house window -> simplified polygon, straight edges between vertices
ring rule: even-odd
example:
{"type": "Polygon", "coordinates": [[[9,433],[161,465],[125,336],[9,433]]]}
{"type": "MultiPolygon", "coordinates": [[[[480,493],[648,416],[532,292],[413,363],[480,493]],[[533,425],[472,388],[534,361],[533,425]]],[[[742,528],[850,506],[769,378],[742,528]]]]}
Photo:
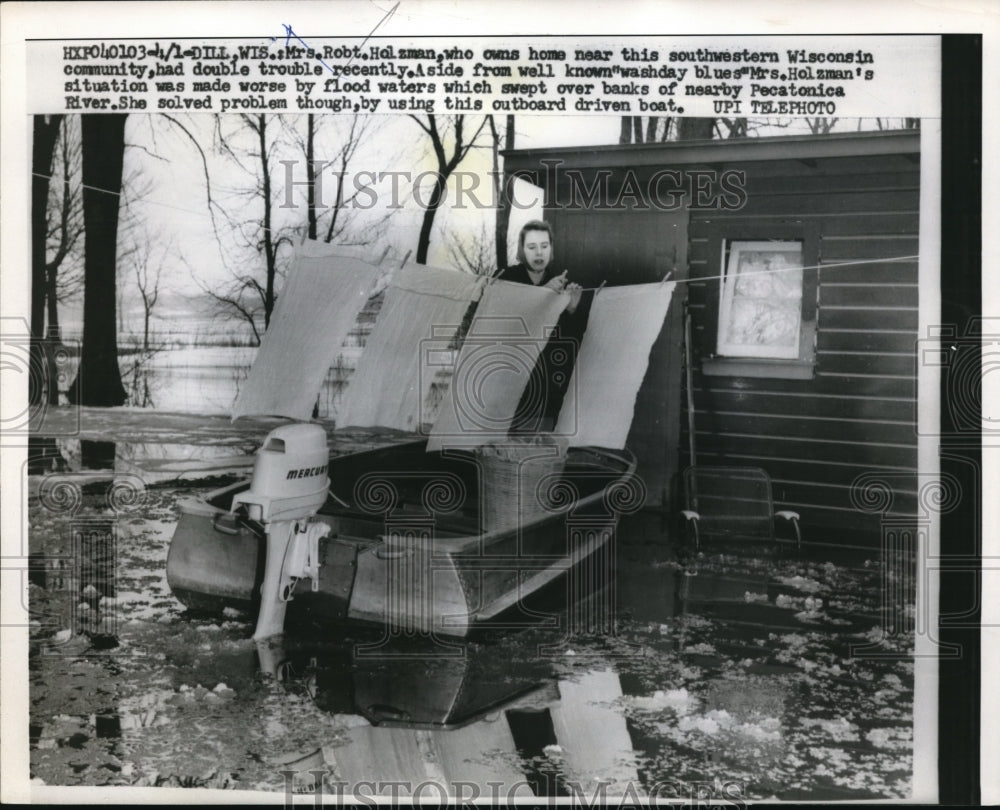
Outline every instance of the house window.
{"type": "Polygon", "coordinates": [[[778,232],[766,225],[742,226],[736,234],[719,222],[708,240],[706,275],[702,368],[704,374],[712,376],[756,377],[808,379],[814,377],[818,292],[818,229],[810,223],[789,223],[778,232]]]}
{"type": "Polygon", "coordinates": [[[787,359],[799,358],[799,349],[803,287],[802,242],[735,241],[729,245],[727,265],[722,285],[717,340],[717,355],[724,357],[741,357],[787,359]]]}

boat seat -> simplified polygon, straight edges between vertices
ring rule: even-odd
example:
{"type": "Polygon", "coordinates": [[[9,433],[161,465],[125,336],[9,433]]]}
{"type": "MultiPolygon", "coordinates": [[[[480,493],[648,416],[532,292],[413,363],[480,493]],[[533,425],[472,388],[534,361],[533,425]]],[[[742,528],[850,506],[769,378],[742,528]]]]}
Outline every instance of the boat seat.
{"type": "Polygon", "coordinates": [[[798,513],[788,510],[774,511],[770,478],[764,469],[753,467],[715,466],[688,467],[683,474],[684,494],[686,508],[681,512],[688,530],[693,537],[695,548],[699,549],[702,538],[772,542],[776,540],[775,529],[775,518],[791,524],[795,536],[796,548],[801,549],[801,536],[798,513]]]}

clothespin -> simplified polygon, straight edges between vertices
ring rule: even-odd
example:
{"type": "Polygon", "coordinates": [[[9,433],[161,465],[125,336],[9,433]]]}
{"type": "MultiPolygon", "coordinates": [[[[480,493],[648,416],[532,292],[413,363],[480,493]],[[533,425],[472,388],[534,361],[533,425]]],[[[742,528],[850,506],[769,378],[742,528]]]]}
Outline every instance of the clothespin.
{"type": "Polygon", "coordinates": [[[667,271],[660,283],[665,285],[673,274],[674,270],[673,267],[671,270],[667,271]]]}
{"type": "Polygon", "coordinates": [[[380,267],[385,260],[390,250],[390,246],[386,246],[382,254],[377,263],[380,267]]]}
{"type": "Polygon", "coordinates": [[[403,258],[403,259],[400,264],[400,269],[404,267],[412,252],[412,250],[408,250],[403,258]]]}
{"type": "Polygon", "coordinates": [[[596,297],[599,292],[603,289],[606,284],[606,280],[602,280],[602,281],[598,287],[596,288],[594,293],[595,297],[596,297]]]}

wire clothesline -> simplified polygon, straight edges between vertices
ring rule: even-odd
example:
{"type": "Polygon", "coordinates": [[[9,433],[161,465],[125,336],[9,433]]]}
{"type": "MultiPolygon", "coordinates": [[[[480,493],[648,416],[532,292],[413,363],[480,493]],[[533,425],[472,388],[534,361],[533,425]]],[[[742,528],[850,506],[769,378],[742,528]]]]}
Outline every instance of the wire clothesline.
{"type": "MultiPolygon", "coordinates": [[[[826,270],[835,268],[895,262],[914,261],[920,259],[919,255],[899,256],[821,264],[801,267],[790,266],[771,270],[755,271],[739,274],[741,278],[800,270],[826,270]]],[[[697,283],[727,279],[727,274],[670,279],[674,271],[670,270],[660,283],[666,283],[671,280],[675,283],[697,283]]],[[[146,199],[140,201],[146,204],[158,206],[195,215],[201,217],[203,212],[146,199]]],[[[121,197],[124,196],[122,192],[105,189],[81,183],[81,188],[121,197]]],[[[600,285],[593,287],[582,287],[579,291],[599,291],[607,285],[603,280],[600,285]]],[[[54,176],[32,171],[31,176],[51,180],[57,180],[54,176]]],[[[490,283],[497,280],[496,275],[490,277],[490,283]]],[[[275,230],[263,228],[266,232],[275,230]]]]}
{"type": "MultiPolygon", "coordinates": [[[[825,270],[843,267],[919,260],[919,255],[907,255],[872,259],[856,260],[807,266],[791,266],[768,270],[739,273],[740,278],[778,273],[784,273],[792,271],[825,270]]],[[[725,280],[729,277],[725,274],[672,279],[673,269],[658,283],[666,283],[672,281],[676,283],[698,283],[716,280],[725,280]]],[[[606,285],[603,281],[599,286],[581,288],[581,291],[598,291],[606,285]]]]}
{"type": "MultiPolygon", "coordinates": [[[[786,273],[791,271],[822,270],[833,269],[843,267],[919,260],[919,255],[907,255],[872,259],[856,260],[807,266],[791,266],[768,270],[747,272],[738,274],[740,278],[778,273],[786,273]]],[[[698,283],[716,280],[725,280],[729,277],[725,274],[710,276],[701,276],[672,279],[673,270],[670,270],[660,282],[653,282],[662,284],[672,281],[676,283],[698,283]]],[[[592,291],[599,291],[607,285],[603,280],[600,285],[593,287],[581,287],[579,292],[592,291]]],[[[494,276],[489,281],[501,280],[494,276]]]]}

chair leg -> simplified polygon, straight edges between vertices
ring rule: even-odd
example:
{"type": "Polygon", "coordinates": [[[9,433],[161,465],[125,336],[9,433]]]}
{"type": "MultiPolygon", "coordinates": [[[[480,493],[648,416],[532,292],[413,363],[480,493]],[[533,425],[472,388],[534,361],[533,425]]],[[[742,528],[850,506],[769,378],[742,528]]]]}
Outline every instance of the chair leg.
{"type": "Polygon", "coordinates": [[[797,512],[785,510],[775,512],[775,517],[789,521],[791,523],[795,533],[796,539],[796,547],[797,551],[801,552],[801,533],[799,525],[799,516],[797,512]]]}
{"type": "Polygon", "coordinates": [[[685,520],[685,526],[687,530],[685,534],[689,534],[693,533],[695,544],[695,551],[700,551],[700,543],[699,522],[700,516],[695,510],[682,510],[681,513],[685,520]]]}

